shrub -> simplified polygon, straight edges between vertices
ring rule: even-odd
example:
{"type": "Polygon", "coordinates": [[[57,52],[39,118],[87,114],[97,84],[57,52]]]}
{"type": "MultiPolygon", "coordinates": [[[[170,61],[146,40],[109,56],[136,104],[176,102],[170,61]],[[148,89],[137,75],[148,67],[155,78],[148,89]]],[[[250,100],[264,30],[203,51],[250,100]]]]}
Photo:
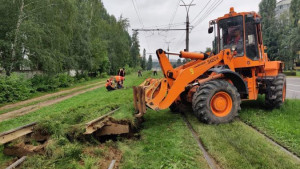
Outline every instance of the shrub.
{"type": "Polygon", "coordinates": [[[60,87],[68,87],[72,85],[75,79],[66,74],[59,74],[57,75],[35,75],[31,80],[32,84],[34,89],[41,92],[53,91],[60,87]]]}
{"type": "Polygon", "coordinates": [[[104,78],[108,78],[110,76],[105,72],[103,73],[102,73],[97,77],[104,78]]]}
{"type": "Polygon", "coordinates": [[[66,74],[60,74],[56,77],[58,77],[60,85],[58,86],[61,87],[70,87],[74,82],[74,78],[73,78],[70,76],[66,74]]]}
{"type": "Polygon", "coordinates": [[[35,75],[31,80],[33,87],[36,91],[43,92],[52,91],[58,88],[60,84],[59,81],[59,79],[54,76],[50,75],[35,75]]]}
{"type": "Polygon", "coordinates": [[[282,72],[287,76],[296,76],[296,72],[292,71],[285,71],[287,72],[282,72]]]}
{"type": "Polygon", "coordinates": [[[10,76],[0,76],[0,104],[10,102],[16,101],[23,100],[27,99],[34,91],[31,87],[31,82],[28,80],[22,75],[19,75],[14,73],[10,76]]]}

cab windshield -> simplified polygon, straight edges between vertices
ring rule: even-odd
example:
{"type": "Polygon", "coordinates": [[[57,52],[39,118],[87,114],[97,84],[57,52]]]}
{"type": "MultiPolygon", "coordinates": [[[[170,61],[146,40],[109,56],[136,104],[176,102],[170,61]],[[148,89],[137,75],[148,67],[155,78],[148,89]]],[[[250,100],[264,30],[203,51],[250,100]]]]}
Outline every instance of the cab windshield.
{"type": "Polygon", "coordinates": [[[225,49],[229,49],[233,50],[237,52],[237,56],[244,56],[244,43],[243,20],[243,16],[236,16],[238,17],[227,18],[229,19],[224,19],[219,21],[220,44],[220,48],[221,50],[225,49]]]}

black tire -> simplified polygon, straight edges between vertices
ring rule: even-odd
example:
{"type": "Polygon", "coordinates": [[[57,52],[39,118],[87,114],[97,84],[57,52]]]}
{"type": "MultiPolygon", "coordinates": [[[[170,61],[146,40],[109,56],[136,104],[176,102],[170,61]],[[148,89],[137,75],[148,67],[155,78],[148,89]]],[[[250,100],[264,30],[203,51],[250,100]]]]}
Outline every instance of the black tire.
{"type": "Polygon", "coordinates": [[[266,108],[271,109],[278,108],[283,105],[286,95],[286,77],[284,74],[280,73],[275,79],[271,80],[267,83],[267,86],[265,96],[265,104],[266,108]]]}
{"type": "Polygon", "coordinates": [[[231,121],[238,115],[238,111],[241,109],[240,106],[241,102],[240,95],[237,90],[235,86],[234,86],[228,82],[227,81],[218,79],[219,80],[213,80],[205,83],[199,87],[193,96],[192,106],[195,116],[201,121],[208,124],[214,124],[227,123],[231,121]],[[231,98],[232,102],[232,106],[231,110],[226,116],[220,117],[215,115],[212,110],[211,105],[211,101],[214,95],[220,92],[224,92],[231,98]]]}
{"type": "Polygon", "coordinates": [[[172,113],[179,113],[180,111],[179,107],[180,105],[178,103],[174,102],[174,104],[173,102],[169,108],[170,109],[172,113]]]}

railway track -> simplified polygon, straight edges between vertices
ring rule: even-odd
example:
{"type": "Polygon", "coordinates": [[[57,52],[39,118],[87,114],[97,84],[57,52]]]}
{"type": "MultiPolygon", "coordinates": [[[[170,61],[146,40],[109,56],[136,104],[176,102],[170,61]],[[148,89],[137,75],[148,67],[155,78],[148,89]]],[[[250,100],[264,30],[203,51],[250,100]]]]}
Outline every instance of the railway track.
{"type": "Polygon", "coordinates": [[[98,85],[104,84],[106,82],[104,81],[100,82],[99,82],[83,86],[77,87],[70,89],[64,90],[57,92],[34,98],[22,101],[16,103],[10,104],[0,107],[0,111],[10,109],[19,106],[26,106],[28,104],[38,101],[45,101],[47,99],[54,97],[58,97],[65,94],[72,94],[70,93],[75,92],[81,90],[98,85]]]}
{"type": "MultiPolygon", "coordinates": [[[[86,124],[85,129],[85,133],[81,134],[88,135],[96,133],[95,134],[95,135],[101,137],[99,136],[115,135],[126,134],[130,132],[130,124],[123,121],[119,121],[115,120],[110,116],[114,114],[114,113],[120,109],[121,108],[117,108],[113,110],[100,117],[93,120],[87,123],[86,124]]],[[[31,137],[35,132],[35,127],[36,127],[38,123],[34,122],[29,124],[22,126],[16,128],[2,133],[0,133],[0,145],[4,145],[5,146],[12,142],[12,141],[29,136],[31,137]]],[[[19,159],[9,166],[6,168],[14,168],[20,166],[25,160],[27,156],[27,155],[21,157],[17,156],[19,159]]],[[[32,155],[35,154],[35,150],[33,147],[32,151],[28,151],[28,155],[32,155]]],[[[114,167],[114,166],[117,161],[115,160],[114,159],[114,163],[110,165],[110,167],[114,167]]],[[[118,164],[120,160],[121,159],[118,159],[118,164]]],[[[39,148],[38,145],[37,148],[39,148]]]]}
{"type": "Polygon", "coordinates": [[[0,122],[13,118],[17,117],[22,116],[40,109],[44,107],[52,105],[63,101],[73,97],[90,91],[95,90],[99,88],[104,86],[105,85],[101,83],[100,85],[91,87],[91,88],[80,90],[73,93],[68,94],[65,96],[64,96],[57,98],[40,102],[36,104],[24,107],[20,109],[5,113],[0,115],[0,122]]]}
{"type": "Polygon", "coordinates": [[[256,132],[260,135],[264,137],[268,142],[277,147],[284,152],[295,159],[295,160],[300,162],[300,157],[298,156],[286,147],[281,144],[277,142],[273,139],[255,127],[250,124],[248,124],[240,119],[239,117],[238,120],[250,129],[256,132]]]}
{"type": "MultiPolygon", "coordinates": [[[[198,146],[202,153],[207,163],[211,169],[218,169],[222,168],[216,161],[207,151],[204,146],[199,136],[200,133],[197,133],[194,129],[192,125],[189,121],[185,114],[181,111],[182,117],[186,125],[191,132],[194,138],[198,145],[198,146]]],[[[300,162],[300,157],[298,156],[286,147],[277,142],[273,139],[255,127],[250,124],[245,123],[245,122],[238,118],[237,120],[241,122],[244,125],[249,128],[249,129],[254,131],[265,138],[266,141],[275,146],[280,150],[286,154],[291,157],[296,161],[300,162]]]]}
{"type": "Polygon", "coordinates": [[[180,113],[182,114],[182,117],[186,125],[191,132],[195,140],[196,141],[199,148],[203,154],[204,157],[208,165],[211,169],[221,169],[221,168],[217,163],[214,158],[210,156],[210,155],[204,147],[204,146],[201,140],[200,141],[199,133],[196,132],[189,121],[188,120],[185,114],[184,113],[180,113]]]}

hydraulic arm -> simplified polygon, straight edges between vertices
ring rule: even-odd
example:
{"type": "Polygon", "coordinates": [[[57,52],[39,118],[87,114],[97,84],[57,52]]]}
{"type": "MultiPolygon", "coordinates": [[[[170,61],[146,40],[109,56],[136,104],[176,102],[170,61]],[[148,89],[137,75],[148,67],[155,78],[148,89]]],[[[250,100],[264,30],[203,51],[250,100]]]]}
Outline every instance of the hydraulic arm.
{"type": "Polygon", "coordinates": [[[144,109],[139,109],[145,105],[154,110],[160,110],[168,108],[179,96],[185,89],[187,85],[195,81],[198,77],[202,75],[206,72],[211,68],[223,62],[227,62],[228,59],[232,58],[231,53],[229,49],[223,51],[216,55],[209,57],[205,54],[201,54],[185,52],[181,52],[180,56],[185,57],[183,58],[197,59],[179,67],[173,68],[165,52],[160,48],[157,52],[157,56],[159,61],[165,78],[158,80],[154,80],[148,79],[141,85],[139,87],[135,87],[134,90],[135,105],[136,109],[139,113],[138,117],[145,113],[144,109]],[[144,102],[141,96],[139,95],[143,95],[145,97],[144,102]]]}

